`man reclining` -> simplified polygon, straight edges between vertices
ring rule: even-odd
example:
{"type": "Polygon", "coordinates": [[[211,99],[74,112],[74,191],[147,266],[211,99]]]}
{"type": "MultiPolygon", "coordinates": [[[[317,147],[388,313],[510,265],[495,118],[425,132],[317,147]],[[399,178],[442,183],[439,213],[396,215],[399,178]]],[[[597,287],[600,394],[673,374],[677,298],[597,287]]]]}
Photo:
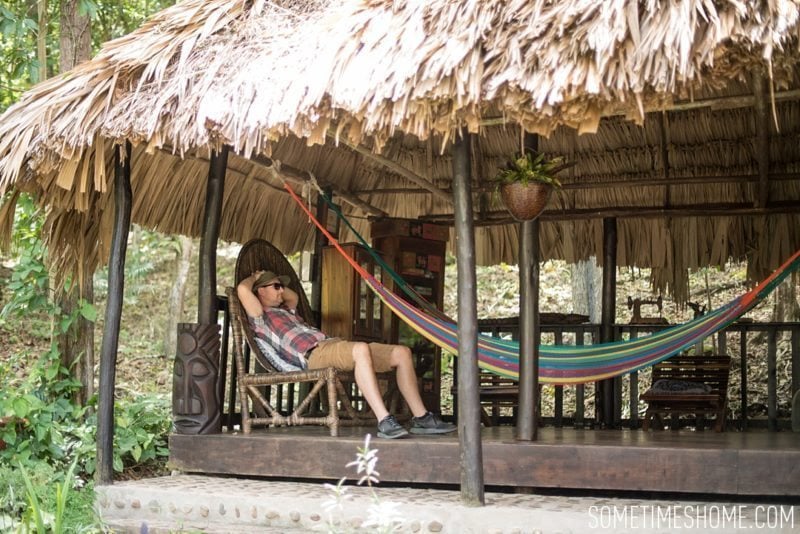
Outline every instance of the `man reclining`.
{"type": "Polygon", "coordinates": [[[355,342],[329,337],[319,330],[306,324],[295,312],[299,299],[296,292],[287,287],[290,277],[269,271],[258,271],[241,281],[237,288],[238,297],[247,314],[252,329],[257,339],[273,348],[281,359],[298,369],[312,369],[332,367],[345,371],[353,371],[357,384],[378,420],[378,437],[392,439],[407,436],[409,432],[416,434],[442,434],[456,431],[456,425],[442,421],[439,417],[426,409],[419,393],[410,349],[406,346],[375,343],[355,342]],[[405,429],[387,409],[383,401],[375,372],[386,372],[396,368],[397,385],[413,415],[409,431],[405,429]]]}

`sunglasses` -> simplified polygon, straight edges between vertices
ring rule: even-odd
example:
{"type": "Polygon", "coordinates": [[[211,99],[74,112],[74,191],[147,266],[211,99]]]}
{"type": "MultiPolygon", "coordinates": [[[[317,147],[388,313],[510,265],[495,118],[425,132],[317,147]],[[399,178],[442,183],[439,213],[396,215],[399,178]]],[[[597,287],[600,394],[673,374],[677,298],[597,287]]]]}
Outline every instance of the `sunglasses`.
{"type": "Polygon", "coordinates": [[[285,287],[283,283],[279,282],[275,282],[270,284],[266,284],[261,287],[272,287],[276,290],[280,290],[284,288],[285,287]]]}

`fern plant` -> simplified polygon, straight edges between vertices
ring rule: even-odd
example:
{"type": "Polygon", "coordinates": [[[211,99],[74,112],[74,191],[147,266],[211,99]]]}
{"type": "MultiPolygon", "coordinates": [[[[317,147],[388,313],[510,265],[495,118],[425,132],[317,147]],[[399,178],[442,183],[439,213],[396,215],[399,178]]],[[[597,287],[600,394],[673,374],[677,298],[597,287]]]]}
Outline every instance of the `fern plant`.
{"type": "Polygon", "coordinates": [[[565,167],[563,158],[559,157],[548,159],[544,154],[531,151],[526,151],[508,162],[497,174],[493,180],[497,188],[507,184],[518,183],[525,185],[534,182],[543,183],[559,189],[562,184],[554,175],[565,167]]]}

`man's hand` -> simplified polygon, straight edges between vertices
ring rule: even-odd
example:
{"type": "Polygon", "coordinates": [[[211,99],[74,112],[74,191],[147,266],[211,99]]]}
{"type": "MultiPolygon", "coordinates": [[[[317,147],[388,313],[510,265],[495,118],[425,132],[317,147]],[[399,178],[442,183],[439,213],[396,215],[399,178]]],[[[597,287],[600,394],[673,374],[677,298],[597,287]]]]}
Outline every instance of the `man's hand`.
{"type": "Polygon", "coordinates": [[[299,303],[299,297],[297,293],[293,290],[285,286],[284,287],[282,296],[283,298],[283,303],[285,307],[291,310],[296,310],[299,303]]]}

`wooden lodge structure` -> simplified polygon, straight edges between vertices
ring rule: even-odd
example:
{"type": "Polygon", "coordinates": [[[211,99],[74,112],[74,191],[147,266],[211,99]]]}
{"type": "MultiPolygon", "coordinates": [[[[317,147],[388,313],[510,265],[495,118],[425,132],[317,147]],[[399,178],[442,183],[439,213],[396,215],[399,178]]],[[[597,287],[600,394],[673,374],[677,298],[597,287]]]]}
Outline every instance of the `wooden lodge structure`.
{"type": "MultiPolygon", "coordinates": [[[[106,44],[95,58],[30,90],[0,118],[0,235],[8,235],[18,194],[31,193],[47,210],[46,239],[57,272],[89,276],[99,264],[109,262],[109,296],[101,354],[98,447],[99,482],[112,482],[113,400],[127,235],[130,223],[201,238],[198,325],[225,325],[217,294],[233,281],[216,280],[217,239],[240,242],[263,237],[284,251],[322,250],[318,235],[286,193],[283,184],[306,190],[307,201],[321,210],[315,187],[329,191],[359,233],[369,237],[373,221],[402,219],[445,226],[459,272],[458,436],[380,443],[382,480],[405,483],[459,484],[466,504],[482,504],[484,485],[796,496],[800,491],[800,434],[783,431],[776,409],[778,360],[791,364],[792,395],[800,388],[800,324],[736,323],[719,334],[720,351],[737,343],[745,355],[758,332],[765,332],[770,374],[769,431],[754,432],[747,418],[735,422],[740,432],[643,433],[638,427],[638,376],[625,377],[631,397],[622,399],[619,378],[596,385],[597,424],[583,416],[584,389],[575,388],[576,407],[563,406],[563,390],[556,389],[557,410],[540,430],[537,419],[537,342],[542,334],[580,345],[587,330],[597,342],[619,339],[625,326],[615,324],[615,267],[649,267],[655,289],[687,301],[689,270],[747,259],[749,279],[759,281],[800,247],[800,89],[798,78],[800,6],[788,0],[676,4],[630,1],[513,4],[501,1],[416,3],[231,0],[186,0],[155,15],[136,32],[106,44]],[[508,327],[477,322],[475,264],[520,263],[520,375],[515,426],[482,427],[476,339],[478,330],[508,327]],[[542,260],[582,261],[594,256],[603,267],[603,318],[595,325],[542,324],[538,307],[538,268],[542,260]],[[537,221],[514,222],[492,194],[489,180],[523,145],[566,160],[570,165],[560,176],[564,186],[537,221]],[[778,352],[777,333],[790,332],[790,350],[778,352]],[[630,421],[619,418],[621,402],[630,402],[630,421]]],[[[365,431],[332,438],[318,428],[292,427],[236,434],[234,417],[220,418],[227,429],[217,434],[171,436],[172,461],[184,470],[227,474],[309,478],[339,478],[365,431]]],[[[340,240],[354,240],[344,228],[340,240]]]]}

